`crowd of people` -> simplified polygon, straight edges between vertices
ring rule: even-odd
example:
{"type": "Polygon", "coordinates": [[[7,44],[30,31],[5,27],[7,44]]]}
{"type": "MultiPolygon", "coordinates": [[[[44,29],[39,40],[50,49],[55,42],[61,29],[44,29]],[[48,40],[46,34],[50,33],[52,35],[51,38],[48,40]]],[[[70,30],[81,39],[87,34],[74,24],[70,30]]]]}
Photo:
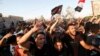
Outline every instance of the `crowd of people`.
{"type": "Polygon", "coordinates": [[[0,42],[0,56],[100,56],[100,19],[95,17],[94,15],[92,18],[86,19],[82,18],[84,19],[79,18],[77,19],[63,19],[59,14],[58,16],[54,16],[51,20],[52,21],[48,21],[36,20],[34,22],[30,22],[26,23],[27,22],[22,23],[24,22],[19,22],[16,27],[11,26],[9,30],[8,28],[4,34],[1,34],[0,39],[1,37],[0,42]]]}

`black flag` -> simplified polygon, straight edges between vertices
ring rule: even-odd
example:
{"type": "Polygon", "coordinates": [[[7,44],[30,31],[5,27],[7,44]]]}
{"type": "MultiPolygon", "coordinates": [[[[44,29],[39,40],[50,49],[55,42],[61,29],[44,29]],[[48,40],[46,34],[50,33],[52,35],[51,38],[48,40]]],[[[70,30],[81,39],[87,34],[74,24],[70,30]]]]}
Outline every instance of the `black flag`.
{"type": "Polygon", "coordinates": [[[83,8],[78,6],[75,8],[75,11],[81,12],[83,8]]]}
{"type": "Polygon", "coordinates": [[[85,3],[85,0],[79,0],[78,5],[75,9],[75,11],[81,12],[83,8],[83,4],[85,3]]]}
{"type": "Polygon", "coordinates": [[[62,8],[63,5],[61,5],[54,7],[51,11],[51,15],[60,14],[61,14],[62,8]]]}

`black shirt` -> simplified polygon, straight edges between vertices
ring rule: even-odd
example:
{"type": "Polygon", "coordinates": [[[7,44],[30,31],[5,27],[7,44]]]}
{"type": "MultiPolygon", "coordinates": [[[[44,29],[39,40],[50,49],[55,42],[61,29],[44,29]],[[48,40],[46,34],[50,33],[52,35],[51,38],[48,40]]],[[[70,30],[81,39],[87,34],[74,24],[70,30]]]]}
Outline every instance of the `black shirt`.
{"type": "Polygon", "coordinates": [[[51,49],[52,50],[53,49],[49,48],[51,47],[46,44],[44,45],[42,49],[39,49],[36,47],[37,46],[32,44],[30,48],[30,52],[32,56],[52,56],[51,52],[52,53],[51,49]]]}
{"type": "Polygon", "coordinates": [[[73,39],[69,36],[71,35],[66,34],[65,35],[62,39],[66,44],[68,47],[69,51],[69,55],[72,56],[76,56],[74,55],[79,56],[86,56],[87,54],[86,55],[86,50],[80,45],[80,41],[83,40],[79,34],[76,34],[75,39],[73,39]]]}

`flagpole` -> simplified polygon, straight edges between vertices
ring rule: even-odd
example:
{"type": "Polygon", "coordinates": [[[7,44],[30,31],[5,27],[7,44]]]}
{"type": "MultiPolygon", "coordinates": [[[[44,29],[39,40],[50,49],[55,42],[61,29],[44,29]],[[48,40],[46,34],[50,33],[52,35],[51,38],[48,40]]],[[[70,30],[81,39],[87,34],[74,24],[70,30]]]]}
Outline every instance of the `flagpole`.
{"type": "Polygon", "coordinates": [[[92,12],[93,14],[92,15],[94,16],[94,12],[93,1],[91,1],[92,8],[92,12]]]}

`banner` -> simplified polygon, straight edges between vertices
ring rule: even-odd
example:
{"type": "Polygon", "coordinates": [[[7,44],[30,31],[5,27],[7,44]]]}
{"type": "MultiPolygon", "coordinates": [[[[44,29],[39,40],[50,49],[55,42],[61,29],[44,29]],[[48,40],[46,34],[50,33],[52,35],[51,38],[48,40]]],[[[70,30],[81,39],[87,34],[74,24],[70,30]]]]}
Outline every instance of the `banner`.
{"type": "Polygon", "coordinates": [[[60,14],[61,14],[62,8],[63,5],[61,5],[54,7],[51,11],[51,15],[60,14]]]}
{"type": "Polygon", "coordinates": [[[75,11],[81,12],[82,8],[83,10],[83,5],[85,2],[85,0],[79,0],[77,7],[76,6],[75,11]]]}

